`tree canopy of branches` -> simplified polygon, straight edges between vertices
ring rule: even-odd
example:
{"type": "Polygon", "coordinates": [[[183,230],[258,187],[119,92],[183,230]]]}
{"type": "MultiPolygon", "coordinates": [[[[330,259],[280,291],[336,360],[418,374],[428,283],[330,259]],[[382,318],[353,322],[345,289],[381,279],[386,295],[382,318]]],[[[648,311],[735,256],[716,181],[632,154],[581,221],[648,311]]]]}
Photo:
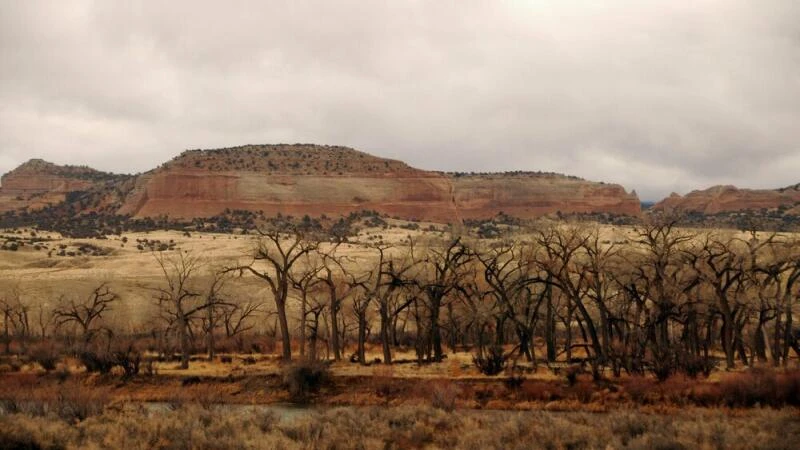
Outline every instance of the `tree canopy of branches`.
{"type": "Polygon", "coordinates": [[[112,291],[108,283],[104,282],[92,290],[90,294],[84,299],[78,300],[74,298],[63,298],[59,305],[54,311],[54,316],[57,327],[62,327],[75,324],[81,333],[83,345],[88,345],[94,336],[100,333],[107,333],[110,337],[113,333],[110,328],[99,325],[103,315],[111,310],[114,303],[119,300],[119,295],[112,291]]]}

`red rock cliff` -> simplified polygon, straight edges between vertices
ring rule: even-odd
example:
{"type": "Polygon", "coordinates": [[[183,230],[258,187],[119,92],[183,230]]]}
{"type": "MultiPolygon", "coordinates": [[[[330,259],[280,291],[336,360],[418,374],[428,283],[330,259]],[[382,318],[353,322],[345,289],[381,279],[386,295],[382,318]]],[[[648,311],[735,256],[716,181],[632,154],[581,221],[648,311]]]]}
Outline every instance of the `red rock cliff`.
{"type": "Polygon", "coordinates": [[[23,208],[35,209],[64,201],[66,194],[71,192],[87,190],[105,181],[115,179],[114,175],[102,172],[83,166],[61,166],[38,159],[32,159],[10,172],[0,177],[0,212],[23,208]]]}
{"type": "MultiPolygon", "coordinates": [[[[123,196],[115,213],[140,217],[168,216],[176,220],[214,216],[228,209],[244,209],[263,212],[268,216],[282,214],[319,216],[323,214],[334,217],[362,210],[375,210],[390,216],[439,222],[452,222],[468,218],[490,218],[502,212],[515,217],[530,218],[560,211],[564,213],[606,213],[639,215],[639,199],[620,186],[587,181],[562,175],[531,173],[468,175],[445,174],[417,169],[398,161],[380,158],[348,148],[297,144],[249,146],[205,151],[187,151],[156,169],[132,179],[102,188],[123,196]]],[[[49,165],[49,171],[38,170],[39,176],[33,181],[22,179],[23,167],[4,177],[2,192],[24,195],[52,195],[62,200],[67,192],[86,189],[104,177],[95,171],[84,173],[70,167],[67,177],[61,167],[49,165]]],[[[104,204],[115,205],[117,200],[107,200],[104,204]]],[[[7,199],[5,205],[15,206],[7,199]]]]}
{"type": "Polygon", "coordinates": [[[703,190],[697,190],[683,196],[673,194],[657,203],[651,208],[655,211],[678,211],[711,214],[752,210],[783,208],[787,209],[796,208],[800,203],[800,185],[791,186],[786,188],[773,190],[763,189],[740,189],[730,185],[726,186],[716,186],[703,190]]]}

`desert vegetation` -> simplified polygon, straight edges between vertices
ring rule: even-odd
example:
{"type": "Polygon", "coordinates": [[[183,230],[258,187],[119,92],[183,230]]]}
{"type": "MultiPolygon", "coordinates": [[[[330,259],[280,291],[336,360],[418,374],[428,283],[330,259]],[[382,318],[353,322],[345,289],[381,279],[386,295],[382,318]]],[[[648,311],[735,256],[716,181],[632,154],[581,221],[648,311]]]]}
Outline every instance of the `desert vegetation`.
{"type": "MultiPolygon", "coordinates": [[[[255,230],[249,256],[217,262],[182,250],[171,256],[162,250],[178,249],[176,241],[137,239],[141,251],[150,250],[163,283],[150,287],[161,323],[139,324],[160,334],[164,347],[157,352],[166,357],[169,345],[176,344],[186,366],[193,350],[205,342],[206,352],[216,354],[212,344],[223,330],[227,336],[259,334],[253,324],[273,316],[284,361],[292,360],[292,345],[298,345],[302,356],[340,361],[352,350],[351,361],[370,365],[365,349],[369,345],[381,346],[381,363],[392,363],[394,351],[413,350],[416,364],[442,362],[449,352],[469,351],[487,367],[523,366],[531,371],[541,365],[553,367],[583,365],[594,377],[651,374],[663,380],[676,373],[708,376],[717,365],[727,370],[764,364],[786,367],[800,351],[795,321],[800,263],[797,241],[794,235],[751,231],[746,233],[684,229],[671,219],[652,221],[628,230],[624,238],[603,236],[601,228],[584,224],[541,223],[532,228],[499,225],[489,239],[479,225],[476,237],[466,230],[443,233],[418,232],[391,243],[368,233],[344,250],[341,243],[310,222],[273,221],[255,230]],[[243,302],[228,291],[243,281],[261,281],[268,292],[243,302]]],[[[43,339],[70,339],[72,330],[64,327],[65,311],[57,307],[46,313],[62,317],[37,335],[31,331],[24,298],[12,289],[3,294],[5,349],[43,339]]],[[[106,254],[103,250],[83,243],[81,253],[106,254]]],[[[102,289],[113,290],[113,282],[103,283],[102,289]]]]}
{"type": "MultiPolygon", "coordinates": [[[[676,218],[659,217],[634,227],[612,227],[580,222],[524,222],[501,218],[489,227],[482,221],[459,227],[415,226],[369,214],[342,219],[350,232],[341,239],[310,218],[259,220],[245,233],[226,235],[188,229],[180,235],[131,235],[106,240],[120,249],[80,262],[88,267],[112,265],[121,258],[132,258],[135,282],[124,284],[122,274],[84,279],[79,288],[52,290],[49,297],[12,278],[3,278],[0,405],[5,423],[18,423],[2,439],[45,446],[50,437],[20,431],[33,422],[44,429],[64,428],[59,446],[94,446],[82,427],[126,421],[176,420],[176,427],[191,427],[193,414],[222,414],[210,405],[292,403],[322,407],[383,405],[395,408],[423,408],[413,414],[447,414],[455,410],[539,411],[512,419],[540,421],[543,411],[603,413],[603,421],[638,410],[655,414],[634,437],[593,423],[576,445],[556,439],[552,448],[595,448],[602,442],[616,442],[615,448],[663,445],[676,448],[710,445],[711,435],[685,431],[668,439],[657,430],[675,422],[680,410],[698,408],[704,420],[719,420],[719,427],[729,427],[744,412],[709,416],[709,409],[775,408],[780,422],[800,407],[800,382],[797,316],[800,264],[798,238],[787,233],[682,228],[676,218]],[[173,413],[126,406],[130,403],[204,404],[175,419],[173,413]],[[204,249],[239,248],[224,254],[204,249]]],[[[444,445],[440,434],[463,448],[478,442],[502,447],[503,437],[486,437],[494,427],[489,416],[474,419],[488,431],[461,442],[461,427],[474,428],[462,418],[443,416],[448,424],[434,425],[431,437],[412,430],[389,434],[398,448],[444,445]]],[[[39,265],[48,255],[30,249],[31,239],[55,249],[67,244],[55,233],[7,230],[6,235],[28,243],[24,249],[6,254],[29,261],[25,274],[44,270],[56,277],[60,268],[39,265]]],[[[260,431],[288,448],[298,444],[278,426],[260,431]]],[[[338,446],[335,434],[320,431],[315,444],[338,446]]],[[[520,432],[519,439],[549,439],[532,428],[520,432]]],[[[394,419],[370,411],[376,430],[394,419]]],[[[560,416],[565,428],[583,415],[571,413],[560,416]]],[[[324,423],[327,409],[306,415],[324,423]]]]}
{"type": "Polygon", "coordinates": [[[59,420],[57,415],[17,413],[0,416],[0,442],[9,448],[155,448],[159,449],[264,448],[304,449],[311,448],[371,449],[430,448],[499,449],[519,448],[596,449],[708,448],[743,449],[757,448],[790,449],[800,436],[800,429],[795,415],[786,411],[758,410],[738,415],[700,410],[689,410],[680,415],[655,415],[620,411],[601,416],[589,413],[515,412],[476,412],[456,415],[431,407],[361,408],[349,407],[300,412],[256,407],[215,407],[186,404],[158,408],[127,404],[108,408],[77,423],[59,420]]]}

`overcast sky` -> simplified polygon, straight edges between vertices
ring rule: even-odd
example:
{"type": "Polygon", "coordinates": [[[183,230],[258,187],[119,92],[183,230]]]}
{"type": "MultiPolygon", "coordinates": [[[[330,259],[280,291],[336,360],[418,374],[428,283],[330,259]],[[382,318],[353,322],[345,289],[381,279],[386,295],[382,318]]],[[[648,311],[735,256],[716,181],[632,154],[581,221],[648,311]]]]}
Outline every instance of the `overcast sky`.
{"type": "Polygon", "coordinates": [[[800,182],[800,2],[793,0],[591,1],[537,0],[498,2],[395,1],[243,2],[154,1],[146,2],[0,0],[0,174],[35,156],[59,163],[86,164],[102,170],[131,173],[148,170],[186,149],[265,143],[311,143],[344,145],[427,169],[469,171],[546,170],[622,184],[646,201],[722,183],[746,187],[779,187],[800,182]]]}

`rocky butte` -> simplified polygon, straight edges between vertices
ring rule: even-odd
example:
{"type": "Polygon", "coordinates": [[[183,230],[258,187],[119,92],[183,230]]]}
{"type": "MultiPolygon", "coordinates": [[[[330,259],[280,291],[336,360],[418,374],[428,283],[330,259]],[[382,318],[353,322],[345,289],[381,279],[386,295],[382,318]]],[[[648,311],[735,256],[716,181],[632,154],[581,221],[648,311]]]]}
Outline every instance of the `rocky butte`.
{"type": "Polygon", "coordinates": [[[668,212],[677,211],[710,215],[722,213],[779,209],[790,215],[800,215],[800,184],[778,189],[740,189],[730,185],[722,186],[716,186],[703,190],[695,190],[683,196],[674,193],[653,206],[651,210],[668,212]]]}
{"type": "Polygon", "coordinates": [[[128,177],[99,171],[83,166],[61,166],[39,159],[32,159],[0,177],[0,212],[24,208],[35,209],[64,201],[69,193],[89,190],[111,183],[118,182],[128,177]]]}
{"type": "Polygon", "coordinates": [[[466,219],[490,218],[501,212],[519,218],[532,218],[551,213],[606,213],[637,216],[641,213],[638,197],[618,185],[588,181],[563,175],[527,172],[487,174],[456,174],[420,170],[399,161],[381,158],[345,147],[296,144],[292,145],[254,145],[212,150],[189,150],[155,169],[134,178],[103,173],[84,167],[58,166],[38,160],[26,163],[3,177],[0,189],[0,212],[24,207],[38,208],[64,200],[69,192],[98,191],[97,204],[114,205],[115,213],[139,218],[168,216],[173,219],[188,219],[214,216],[228,209],[262,210],[266,216],[285,214],[335,217],[362,210],[374,210],[397,217],[438,222],[450,222],[466,219]]]}

